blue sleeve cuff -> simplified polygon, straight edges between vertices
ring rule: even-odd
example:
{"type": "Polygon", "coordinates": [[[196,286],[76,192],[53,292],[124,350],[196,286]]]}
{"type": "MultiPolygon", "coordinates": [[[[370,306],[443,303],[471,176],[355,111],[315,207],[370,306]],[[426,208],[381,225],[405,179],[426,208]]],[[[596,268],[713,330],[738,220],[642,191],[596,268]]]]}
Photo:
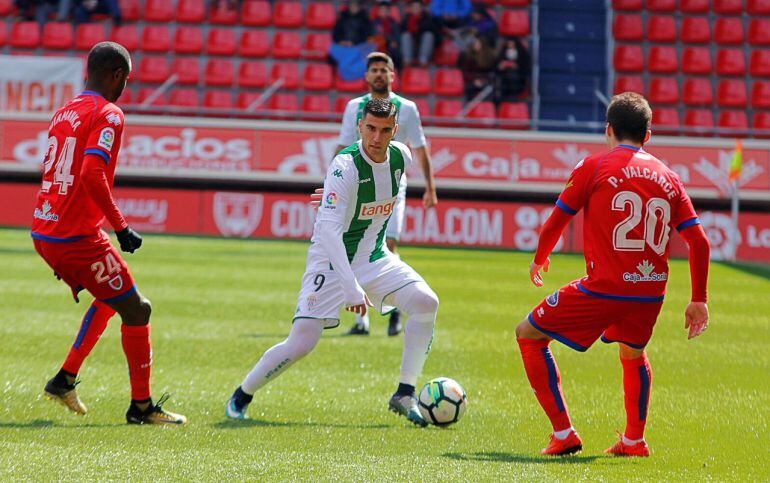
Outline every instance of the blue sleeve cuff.
{"type": "Polygon", "coordinates": [[[86,155],[90,154],[94,154],[97,155],[101,157],[109,164],[110,160],[110,155],[103,151],[99,149],[93,148],[92,148],[84,150],[86,155]]]}
{"type": "Polygon", "coordinates": [[[577,210],[575,210],[570,207],[560,199],[557,199],[556,206],[560,208],[564,211],[570,215],[573,215],[577,214],[577,210]]]}
{"type": "Polygon", "coordinates": [[[692,226],[699,225],[700,221],[698,217],[695,217],[683,222],[679,224],[676,228],[677,231],[680,232],[683,230],[692,226]]]}

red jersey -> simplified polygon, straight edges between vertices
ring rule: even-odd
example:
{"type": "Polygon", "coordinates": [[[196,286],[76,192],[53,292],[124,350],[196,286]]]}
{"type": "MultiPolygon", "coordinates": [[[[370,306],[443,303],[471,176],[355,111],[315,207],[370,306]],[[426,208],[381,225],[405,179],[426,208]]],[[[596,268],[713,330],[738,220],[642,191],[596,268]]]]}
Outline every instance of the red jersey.
{"type": "Polygon", "coordinates": [[[668,261],[671,227],[681,230],[700,223],[691,202],[678,176],[654,156],[634,146],[621,145],[609,151],[586,158],[577,164],[564,190],[557,201],[557,206],[572,216],[584,208],[584,247],[587,275],[577,287],[588,295],[624,300],[662,301],[669,273],[668,261]]]}
{"type": "Polygon", "coordinates": [[[96,92],[86,91],[70,101],[56,112],[49,127],[49,138],[44,160],[42,185],[33,217],[32,238],[55,242],[74,241],[97,233],[104,220],[104,213],[87,191],[83,182],[83,161],[87,154],[99,155],[107,165],[104,171],[110,188],[113,184],[124,123],[124,116],[122,110],[96,92]]]}

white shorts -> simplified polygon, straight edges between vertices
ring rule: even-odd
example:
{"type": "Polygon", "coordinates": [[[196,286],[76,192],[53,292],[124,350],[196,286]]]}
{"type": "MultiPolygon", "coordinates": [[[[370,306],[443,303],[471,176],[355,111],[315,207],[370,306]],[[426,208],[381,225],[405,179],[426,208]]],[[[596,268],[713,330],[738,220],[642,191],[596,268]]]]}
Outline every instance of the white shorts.
{"type": "MultiPolygon", "coordinates": [[[[344,299],[337,273],[327,268],[323,268],[319,270],[308,269],[303,276],[302,285],[294,318],[331,319],[325,328],[333,328],[339,325],[340,312],[344,305],[344,299]]],[[[389,296],[401,288],[416,282],[424,281],[422,277],[411,267],[394,255],[390,254],[385,257],[359,268],[354,268],[354,273],[359,283],[366,292],[374,306],[382,315],[394,309],[386,304],[389,296]]]]}
{"type": "Polygon", "coordinates": [[[402,230],[405,216],[405,203],[407,183],[406,174],[403,174],[401,178],[395,206],[394,207],[386,229],[386,238],[398,241],[402,230]]]}

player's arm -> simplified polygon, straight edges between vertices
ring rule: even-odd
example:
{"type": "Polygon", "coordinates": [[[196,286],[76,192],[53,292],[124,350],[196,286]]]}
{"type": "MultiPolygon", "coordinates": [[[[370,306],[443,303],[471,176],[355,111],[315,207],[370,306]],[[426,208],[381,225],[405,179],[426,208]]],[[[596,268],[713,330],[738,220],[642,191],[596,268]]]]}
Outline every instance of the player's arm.
{"type": "Polygon", "coordinates": [[[340,133],[338,144],[335,154],[354,143],[358,140],[356,120],[357,107],[355,103],[349,102],[346,107],[343,116],[340,133]]]}
{"type": "Polygon", "coordinates": [[[425,181],[425,192],[423,196],[423,204],[425,208],[429,208],[438,204],[435,182],[431,161],[426,139],[422,127],[419,112],[415,104],[414,113],[414,119],[406,119],[405,126],[398,126],[407,129],[407,139],[410,145],[415,150],[415,155],[420,165],[425,181]]]}

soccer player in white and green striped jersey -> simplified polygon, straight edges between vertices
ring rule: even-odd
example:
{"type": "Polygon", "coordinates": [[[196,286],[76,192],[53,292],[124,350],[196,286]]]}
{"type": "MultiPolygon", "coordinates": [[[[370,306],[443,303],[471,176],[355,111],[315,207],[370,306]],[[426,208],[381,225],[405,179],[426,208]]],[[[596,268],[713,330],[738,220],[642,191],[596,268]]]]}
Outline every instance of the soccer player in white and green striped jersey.
{"type": "MultiPolygon", "coordinates": [[[[364,107],[368,101],[374,98],[389,99],[397,108],[397,121],[399,128],[394,139],[409,145],[418,161],[425,179],[425,191],[423,197],[423,206],[427,209],[437,204],[436,188],[428,149],[417,106],[414,102],[394,93],[391,89],[395,74],[394,63],[388,55],[382,52],[372,52],[367,57],[367,69],[365,77],[370,92],[349,101],[344,112],[340,134],[338,152],[355,142],[359,137],[358,124],[361,119],[364,107]]],[[[395,207],[388,223],[385,236],[387,245],[391,252],[397,255],[397,246],[404,222],[407,177],[402,175],[395,207]]],[[[357,315],[355,324],[347,334],[351,335],[368,335],[370,330],[368,316],[357,315]]],[[[402,326],[398,309],[390,313],[388,335],[394,336],[399,334],[402,326]]]]}
{"type": "Polygon", "coordinates": [[[384,241],[386,228],[396,202],[401,178],[411,161],[410,150],[403,144],[392,140],[398,129],[395,104],[385,99],[372,99],[366,104],[359,126],[362,139],[338,153],[329,167],[324,183],[323,196],[314,227],[301,289],[291,331],[287,339],[267,351],[233,394],[226,406],[227,417],[243,420],[254,393],[312,350],[318,342],[324,329],[338,327],[341,308],[364,316],[370,307],[375,307],[383,314],[395,306],[410,315],[406,324],[404,348],[398,388],[389,401],[389,408],[422,427],[427,424],[418,411],[415,388],[430,349],[439,302],[437,296],[418,273],[390,251],[384,241]]]}

